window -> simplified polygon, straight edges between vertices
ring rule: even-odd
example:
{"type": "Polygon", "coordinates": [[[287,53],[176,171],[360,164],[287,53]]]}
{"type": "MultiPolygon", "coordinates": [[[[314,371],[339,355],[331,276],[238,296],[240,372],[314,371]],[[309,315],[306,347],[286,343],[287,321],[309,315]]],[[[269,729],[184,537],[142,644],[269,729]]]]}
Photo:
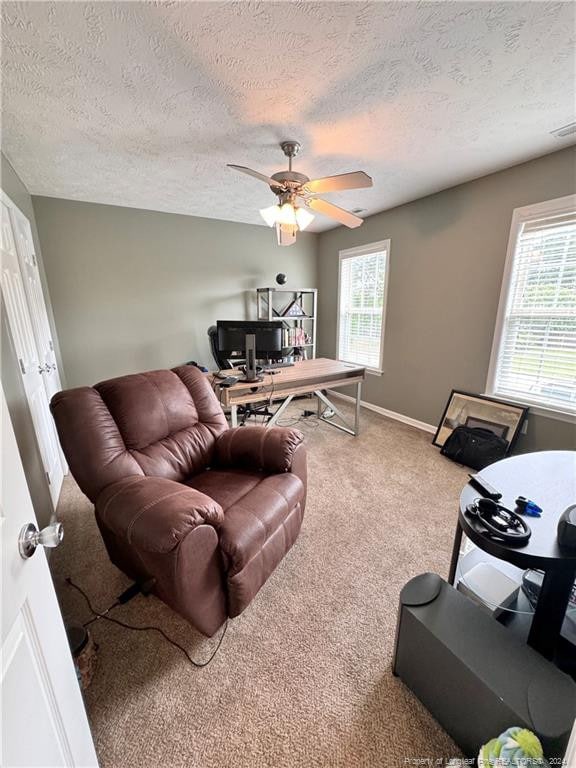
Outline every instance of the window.
{"type": "Polygon", "coordinates": [[[343,361],[362,365],[373,372],[382,373],[384,321],[390,241],[388,240],[340,252],[338,322],[338,358],[343,361]]]}
{"type": "Polygon", "coordinates": [[[514,212],[487,387],[489,393],[564,414],[576,415],[576,195],[519,209],[514,212]]]}

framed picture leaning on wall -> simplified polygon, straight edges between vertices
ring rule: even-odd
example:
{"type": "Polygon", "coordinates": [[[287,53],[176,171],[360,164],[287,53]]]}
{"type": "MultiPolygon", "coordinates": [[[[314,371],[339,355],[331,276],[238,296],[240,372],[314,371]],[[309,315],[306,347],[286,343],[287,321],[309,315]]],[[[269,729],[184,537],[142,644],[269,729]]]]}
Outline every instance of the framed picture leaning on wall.
{"type": "Polygon", "coordinates": [[[529,408],[498,400],[485,396],[456,390],[452,390],[432,443],[441,448],[454,429],[459,426],[476,427],[489,430],[508,441],[510,450],[516,441],[529,408]]]}

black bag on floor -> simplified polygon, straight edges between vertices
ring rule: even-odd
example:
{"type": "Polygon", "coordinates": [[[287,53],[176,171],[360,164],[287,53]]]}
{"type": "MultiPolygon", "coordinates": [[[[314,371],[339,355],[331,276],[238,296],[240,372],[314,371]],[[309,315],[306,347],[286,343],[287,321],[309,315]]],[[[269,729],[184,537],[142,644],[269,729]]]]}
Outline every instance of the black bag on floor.
{"type": "Polygon", "coordinates": [[[506,455],[509,445],[508,441],[487,429],[477,427],[457,426],[447,439],[441,449],[441,453],[454,461],[479,470],[501,459],[506,455]]]}

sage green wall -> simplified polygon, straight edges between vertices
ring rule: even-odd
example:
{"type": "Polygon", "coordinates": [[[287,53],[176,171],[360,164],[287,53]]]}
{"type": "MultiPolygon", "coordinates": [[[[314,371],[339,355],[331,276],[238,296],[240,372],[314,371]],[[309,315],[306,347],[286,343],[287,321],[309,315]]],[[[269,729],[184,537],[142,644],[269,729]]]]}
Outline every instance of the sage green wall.
{"type": "MultiPolygon", "coordinates": [[[[340,227],[319,235],[301,235],[296,246],[279,250],[268,228],[156,212],[38,197],[33,199],[68,384],[74,386],[133,371],[173,365],[191,358],[212,364],[205,329],[218,318],[254,316],[250,299],[256,286],[271,284],[277,271],[287,272],[290,286],[319,286],[319,354],[335,356],[339,249],[391,238],[391,255],[383,377],[369,376],[364,389],[364,400],[433,425],[438,421],[451,388],[484,391],[513,208],[566,195],[575,190],[575,149],[569,148],[367,218],[362,228],[353,231],[340,227]]],[[[527,435],[522,437],[518,449],[576,448],[576,427],[568,423],[531,414],[527,435]]]]}
{"type": "MultiPolygon", "coordinates": [[[[29,410],[17,358],[4,309],[2,304],[1,319],[1,378],[6,399],[36,516],[40,525],[49,524],[53,509],[50,494],[29,410]]],[[[5,156],[1,153],[1,170],[0,185],[3,190],[30,221],[34,240],[37,260],[40,270],[55,349],[58,351],[58,340],[54,326],[49,294],[46,289],[45,278],[31,196],[5,156]]]]}
{"type": "MultiPolygon", "coordinates": [[[[437,424],[451,388],[484,392],[513,209],[576,192],[575,175],[576,150],[569,148],[366,218],[362,227],[353,231],[342,227],[320,234],[318,270],[319,300],[319,353],[335,357],[339,250],[391,238],[391,250],[384,353],[384,373],[381,377],[369,375],[364,388],[363,400],[427,423],[437,424]]],[[[518,451],[576,448],[576,427],[571,423],[530,415],[527,434],[520,439],[518,451]]]]}
{"type": "Polygon", "coordinates": [[[316,283],[316,236],[304,233],[291,248],[278,248],[273,231],[264,227],[143,210],[42,197],[33,198],[68,386],[89,385],[103,379],[142,370],[174,366],[191,359],[215,367],[208,346],[207,328],[218,319],[239,319],[255,317],[255,308],[252,303],[256,287],[274,284],[275,275],[281,271],[288,275],[288,287],[314,287],[316,283]]]}

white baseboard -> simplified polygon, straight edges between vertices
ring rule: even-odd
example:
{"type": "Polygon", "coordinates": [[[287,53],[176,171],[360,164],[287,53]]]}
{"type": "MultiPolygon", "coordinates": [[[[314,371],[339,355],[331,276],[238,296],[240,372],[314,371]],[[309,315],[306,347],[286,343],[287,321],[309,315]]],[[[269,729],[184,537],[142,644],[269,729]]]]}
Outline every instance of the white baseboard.
{"type": "MultiPolygon", "coordinates": [[[[436,426],[420,421],[399,413],[388,410],[381,407],[365,401],[361,401],[361,406],[365,408],[381,415],[401,422],[419,429],[426,432],[434,434],[437,428],[436,426]]],[[[354,402],[355,398],[351,396],[343,394],[334,390],[328,390],[329,396],[345,400],[350,402],[354,402]]]]}

